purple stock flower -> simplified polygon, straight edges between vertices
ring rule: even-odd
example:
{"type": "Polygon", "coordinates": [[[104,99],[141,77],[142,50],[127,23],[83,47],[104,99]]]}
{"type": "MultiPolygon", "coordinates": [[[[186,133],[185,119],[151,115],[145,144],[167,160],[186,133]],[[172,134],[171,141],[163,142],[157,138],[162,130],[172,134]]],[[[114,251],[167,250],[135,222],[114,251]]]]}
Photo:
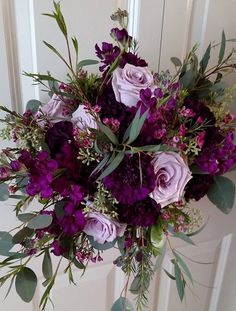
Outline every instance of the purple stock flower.
{"type": "Polygon", "coordinates": [[[99,69],[102,73],[104,71],[106,67],[112,64],[118,56],[120,52],[120,48],[109,43],[103,41],[101,49],[96,43],[95,48],[96,54],[103,64],[103,65],[99,67],[99,69]]]}
{"type": "Polygon", "coordinates": [[[196,161],[196,163],[199,167],[201,169],[213,175],[218,174],[223,174],[229,170],[234,164],[236,161],[236,146],[233,142],[233,133],[229,132],[221,143],[219,144],[212,142],[210,147],[205,147],[200,155],[196,161]]]}
{"type": "Polygon", "coordinates": [[[65,204],[64,209],[65,214],[62,218],[58,220],[58,222],[61,227],[63,232],[68,235],[72,236],[77,233],[83,230],[84,227],[86,223],[86,220],[82,211],[82,210],[77,209],[74,203],[70,202],[69,202],[65,204]]]}
{"type": "Polygon", "coordinates": [[[132,39],[129,35],[126,29],[112,28],[111,31],[111,36],[116,40],[119,42],[124,43],[131,39],[132,39]]]}
{"type": "Polygon", "coordinates": [[[33,159],[31,155],[27,150],[23,150],[19,158],[19,162],[23,163],[27,168],[29,172],[29,181],[26,187],[26,192],[31,196],[38,194],[40,194],[42,198],[47,198],[51,197],[53,193],[53,189],[51,184],[53,180],[53,174],[58,167],[57,162],[49,158],[48,152],[44,151],[39,152],[35,158],[33,159]]]}
{"type": "Polygon", "coordinates": [[[160,204],[157,204],[156,201],[148,197],[141,201],[138,201],[131,205],[120,204],[118,208],[119,220],[126,223],[130,225],[146,227],[151,226],[155,224],[159,216],[161,207],[160,208],[160,204]]]}
{"type": "Polygon", "coordinates": [[[114,196],[120,203],[125,204],[132,204],[137,201],[141,200],[148,196],[154,189],[156,184],[156,176],[155,176],[153,164],[151,163],[152,159],[150,156],[141,154],[140,157],[136,154],[128,156],[127,154],[119,166],[111,174],[104,178],[104,183],[107,188],[111,191],[114,196]],[[140,174],[142,174],[142,181],[140,178],[140,174]]]}

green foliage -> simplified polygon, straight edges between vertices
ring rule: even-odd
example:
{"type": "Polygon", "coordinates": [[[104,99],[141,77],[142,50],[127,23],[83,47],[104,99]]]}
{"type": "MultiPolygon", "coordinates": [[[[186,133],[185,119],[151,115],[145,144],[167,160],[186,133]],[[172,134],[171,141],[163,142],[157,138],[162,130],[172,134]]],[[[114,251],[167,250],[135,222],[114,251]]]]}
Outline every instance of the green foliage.
{"type": "Polygon", "coordinates": [[[98,178],[98,180],[101,180],[110,174],[119,166],[123,159],[125,154],[124,152],[120,152],[118,153],[117,153],[111,163],[107,166],[103,172],[98,178]]]}
{"type": "Polygon", "coordinates": [[[186,234],[182,232],[175,232],[172,226],[169,225],[168,228],[168,230],[173,236],[174,237],[178,238],[192,245],[196,245],[195,244],[190,237],[186,234]]]}
{"type": "Polygon", "coordinates": [[[42,271],[45,278],[45,279],[49,279],[52,278],[53,274],[52,262],[50,254],[48,249],[47,249],[44,254],[44,256],[42,266],[42,271]]]}
{"type": "Polygon", "coordinates": [[[85,67],[86,66],[95,65],[99,63],[99,61],[90,59],[87,59],[80,61],[77,66],[79,68],[85,67]]]}
{"type": "Polygon", "coordinates": [[[222,36],[220,49],[219,54],[218,64],[220,64],[222,61],[224,57],[226,45],[226,38],[225,33],[226,32],[222,31],[222,36]]]}
{"type": "Polygon", "coordinates": [[[37,277],[33,271],[29,268],[24,266],[16,276],[15,283],[16,290],[21,299],[25,302],[29,302],[33,299],[35,292],[37,284],[37,277]]]}
{"type": "Polygon", "coordinates": [[[8,232],[0,231],[0,255],[4,256],[8,256],[9,254],[9,252],[13,246],[12,240],[12,236],[8,232]]]}
{"type": "Polygon", "coordinates": [[[29,221],[36,216],[35,214],[31,213],[21,213],[23,214],[18,214],[17,217],[20,221],[24,222],[28,222],[29,221]]]}
{"type": "Polygon", "coordinates": [[[173,64],[177,67],[181,67],[182,65],[182,63],[180,59],[176,57],[171,57],[171,60],[173,64]]]}
{"type": "Polygon", "coordinates": [[[27,227],[25,227],[23,228],[14,235],[12,239],[13,244],[18,244],[22,243],[25,239],[31,237],[33,235],[34,231],[34,230],[27,227]]]}
{"type": "Polygon", "coordinates": [[[214,181],[214,183],[210,188],[207,194],[208,197],[211,202],[224,213],[227,214],[232,210],[234,204],[235,196],[235,186],[233,182],[229,179],[227,177],[221,176],[215,176],[214,181]]]}
{"type": "Polygon", "coordinates": [[[103,251],[108,249],[113,248],[116,243],[116,238],[114,241],[110,242],[106,242],[103,244],[97,243],[99,242],[94,241],[94,238],[92,236],[88,236],[89,241],[93,248],[94,248],[98,250],[103,251]]]}
{"type": "Polygon", "coordinates": [[[29,110],[34,114],[36,114],[38,112],[40,105],[41,107],[41,102],[37,100],[33,99],[34,100],[29,100],[26,105],[26,111],[29,110]]]}
{"type": "Polygon", "coordinates": [[[48,227],[52,222],[52,216],[50,215],[38,215],[29,220],[27,227],[33,229],[42,229],[48,227]]]}
{"type": "Polygon", "coordinates": [[[173,262],[174,266],[174,269],[176,285],[178,293],[179,296],[181,301],[183,300],[185,291],[185,282],[182,276],[181,270],[180,269],[176,261],[173,262]]]}
{"type": "Polygon", "coordinates": [[[8,185],[5,183],[1,183],[0,186],[0,201],[6,201],[9,197],[8,185]]]}
{"type": "Polygon", "coordinates": [[[134,311],[134,308],[131,303],[127,298],[121,297],[120,298],[116,300],[112,306],[111,311],[134,311]]]}

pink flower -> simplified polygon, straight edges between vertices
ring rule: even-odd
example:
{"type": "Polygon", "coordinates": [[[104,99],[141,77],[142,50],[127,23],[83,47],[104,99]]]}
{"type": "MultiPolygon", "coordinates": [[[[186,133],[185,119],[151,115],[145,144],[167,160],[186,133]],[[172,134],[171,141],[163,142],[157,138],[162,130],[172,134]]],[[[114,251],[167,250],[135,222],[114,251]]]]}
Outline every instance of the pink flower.
{"type": "Polygon", "coordinates": [[[188,181],[192,178],[191,173],[187,165],[179,154],[175,152],[158,152],[153,161],[154,168],[157,179],[156,180],[156,187],[150,195],[162,208],[172,203],[179,201],[183,196],[184,189],[188,181]]]}
{"type": "Polygon", "coordinates": [[[104,215],[98,212],[90,212],[87,217],[87,221],[85,226],[83,230],[86,234],[92,236],[97,243],[104,244],[107,240],[107,242],[111,242],[115,240],[117,238],[115,237],[120,237],[124,235],[124,232],[126,228],[126,224],[124,224],[120,223],[115,220],[111,219],[104,215]]]}
{"type": "Polygon", "coordinates": [[[113,72],[112,85],[116,100],[124,104],[129,107],[135,106],[140,99],[140,93],[141,89],[149,88],[154,89],[154,84],[153,77],[150,71],[145,67],[137,67],[130,64],[126,64],[124,68],[118,68],[113,72]]]}
{"type": "Polygon", "coordinates": [[[81,129],[85,129],[88,127],[96,129],[97,127],[97,126],[96,122],[92,116],[86,108],[87,107],[83,104],[81,104],[76,111],[72,114],[72,118],[71,121],[76,127],[81,129]]]}
{"type": "Polygon", "coordinates": [[[206,132],[204,131],[200,132],[195,138],[195,140],[200,148],[202,148],[205,142],[205,140],[206,132]]]}

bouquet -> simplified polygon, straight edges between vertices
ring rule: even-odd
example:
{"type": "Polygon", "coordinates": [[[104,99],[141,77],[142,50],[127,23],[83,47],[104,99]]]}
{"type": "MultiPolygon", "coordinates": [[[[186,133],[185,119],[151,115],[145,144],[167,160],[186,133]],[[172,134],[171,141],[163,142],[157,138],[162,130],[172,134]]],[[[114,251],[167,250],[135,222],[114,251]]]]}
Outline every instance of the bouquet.
{"type": "Polygon", "coordinates": [[[70,282],[73,282],[73,270],[80,269],[83,274],[87,265],[102,261],[106,249],[118,247],[121,255],[113,261],[127,276],[127,282],[121,296],[112,306],[112,310],[134,310],[126,296],[127,288],[136,296],[137,311],[148,305],[147,295],[149,284],[156,270],[160,268],[168,245],[173,256],[174,275],[164,271],[175,281],[180,300],[184,297],[186,285],[193,282],[191,273],[181,254],[171,246],[171,238],[175,237],[193,245],[191,237],[201,231],[205,225],[200,210],[192,207],[190,202],[199,200],[205,196],[225,214],[233,208],[235,189],[233,182],[222,175],[233,168],[236,161],[236,147],[234,143],[235,117],[229,112],[228,105],[233,91],[222,82],[223,75],[236,67],[233,50],[225,56],[226,39],[223,31],[221,43],[215,46],[209,45],[202,59],[198,61],[195,45],[182,63],[176,56],[172,58],[176,71],[175,75],[165,72],[151,72],[145,60],[138,55],[137,42],[127,32],[128,13],[120,9],[110,17],[120,24],[120,28],[113,28],[110,33],[114,42],[94,46],[98,60],[79,60],[77,38],[69,38],[66,24],[59,3],[54,2],[54,12],[46,15],[55,20],[64,38],[68,53],[68,60],[50,43],[44,42],[62,61],[68,70],[67,82],[62,82],[50,74],[24,73],[47,90],[51,98],[45,105],[36,100],[29,101],[23,115],[1,106],[1,110],[7,114],[1,121],[6,125],[0,135],[5,139],[11,139],[17,144],[13,147],[2,150],[0,162],[0,200],[16,199],[15,211],[20,225],[9,232],[0,231],[0,254],[6,257],[0,265],[8,270],[0,279],[0,286],[10,281],[10,287],[15,282],[16,291],[25,303],[32,300],[37,284],[37,276],[28,265],[34,257],[41,257],[45,291],[41,299],[40,308],[44,310],[50,296],[62,258],[67,260],[66,272],[70,282]],[[218,64],[209,69],[208,63],[212,47],[219,48],[218,64]],[[100,74],[88,73],[85,68],[99,63],[100,74]],[[33,200],[39,202],[39,207],[32,211],[25,210],[33,200]],[[52,266],[52,256],[61,257],[56,268],[52,266]]]}

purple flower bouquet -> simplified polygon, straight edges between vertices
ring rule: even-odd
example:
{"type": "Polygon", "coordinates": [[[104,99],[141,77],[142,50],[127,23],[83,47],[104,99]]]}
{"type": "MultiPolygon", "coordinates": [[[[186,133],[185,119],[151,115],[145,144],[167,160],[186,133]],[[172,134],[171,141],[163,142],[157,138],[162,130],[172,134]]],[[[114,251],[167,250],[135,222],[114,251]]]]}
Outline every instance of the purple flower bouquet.
{"type": "MultiPolygon", "coordinates": [[[[0,162],[0,200],[11,198],[18,200],[14,210],[21,224],[13,231],[0,233],[0,254],[7,258],[1,262],[1,267],[7,267],[9,271],[0,278],[0,286],[9,281],[15,282],[17,293],[26,302],[32,301],[37,283],[37,276],[27,265],[36,256],[42,256],[45,291],[39,306],[44,310],[56,279],[58,267],[53,271],[51,256],[59,256],[69,261],[65,272],[73,283],[72,267],[85,270],[88,264],[102,261],[106,249],[118,247],[121,255],[114,259],[114,264],[120,267],[127,276],[126,288],[130,284],[130,291],[136,295],[137,310],[141,310],[146,303],[149,284],[161,261],[165,254],[166,246],[173,236],[192,244],[191,236],[199,232],[204,226],[199,215],[190,203],[206,196],[223,212],[228,213],[233,206],[235,191],[234,183],[222,175],[233,167],[236,161],[236,147],[234,143],[235,117],[229,112],[224,94],[231,92],[222,83],[223,73],[236,67],[232,59],[233,52],[225,57],[226,38],[223,31],[218,64],[211,69],[207,68],[211,50],[210,44],[201,61],[197,59],[195,46],[182,62],[178,58],[172,57],[177,73],[172,77],[169,72],[151,73],[145,60],[137,54],[137,43],[126,31],[127,12],[118,10],[111,18],[120,23],[121,29],[115,28],[110,31],[114,42],[95,46],[98,60],[78,60],[78,43],[75,38],[69,39],[66,25],[58,3],[54,3],[54,12],[47,15],[56,21],[66,41],[69,56],[67,61],[50,43],[44,43],[62,59],[69,71],[69,80],[65,83],[48,74],[24,73],[48,89],[51,99],[45,104],[33,100],[29,102],[23,115],[1,106],[6,115],[2,121],[6,124],[1,136],[16,142],[16,147],[2,150],[0,162]],[[100,75],[89,73],[83,67],[99,63],[100,75]],[[24,212],[33,199],[37,200],[42,207],[34,211],[24,212]],[[74,50],[75,61],[73,66],[70,43],[74,50]],[[30,287],[29,291],[22,290],[22,282],[30,287]]],[[[171,248],[175,275],[167,275],[175,280],[180,300],[184,297],[186,284],[192,281],[191,273],[179,253],[171,248]]],[[[133,310],[126,296],[121,296],[113,305],[112,310],[133,310]]]]}

